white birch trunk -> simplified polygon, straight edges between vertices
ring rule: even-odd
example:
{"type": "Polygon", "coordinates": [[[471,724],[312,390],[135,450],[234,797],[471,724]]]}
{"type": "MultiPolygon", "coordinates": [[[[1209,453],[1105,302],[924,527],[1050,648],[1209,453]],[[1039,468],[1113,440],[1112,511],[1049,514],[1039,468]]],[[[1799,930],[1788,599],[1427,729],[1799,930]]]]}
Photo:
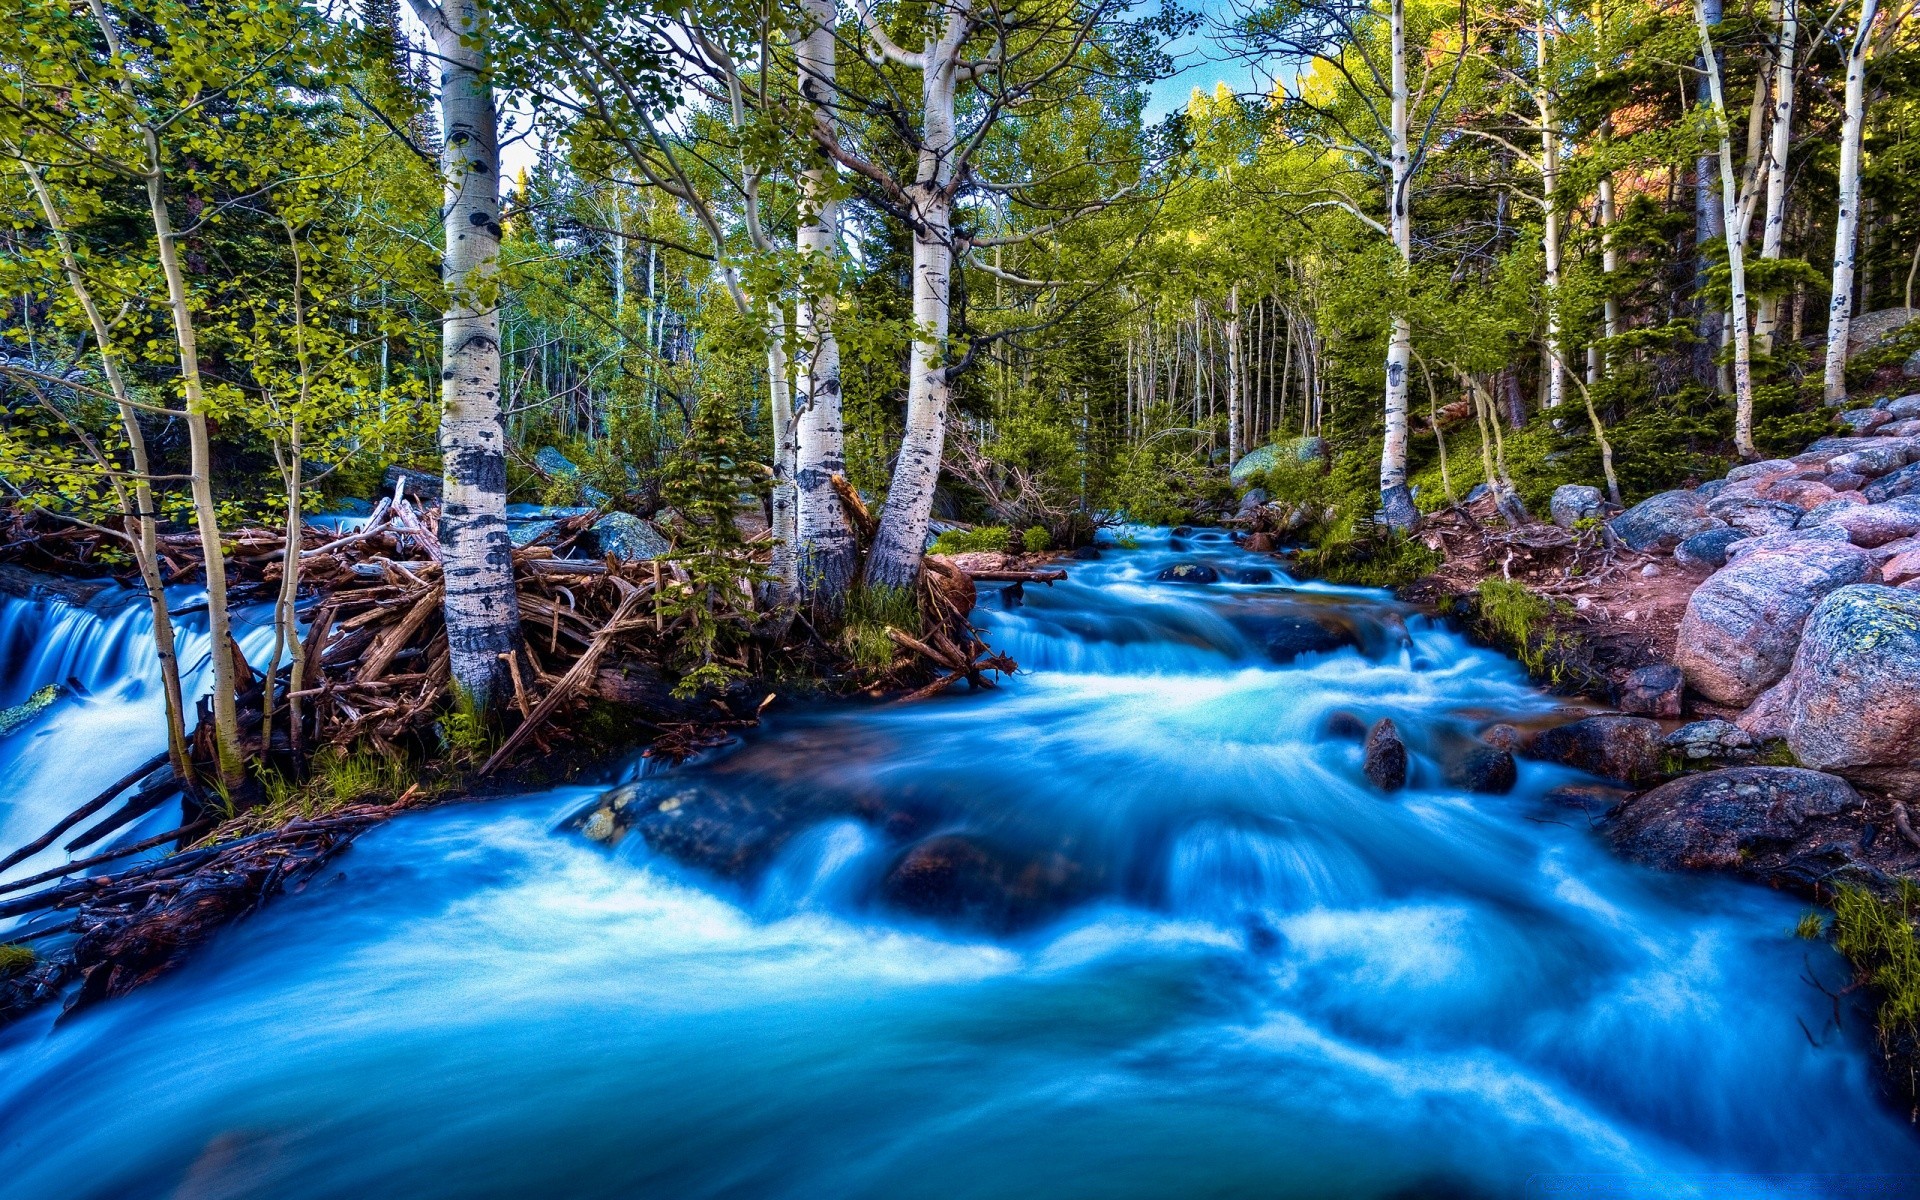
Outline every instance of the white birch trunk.
{"type": "MultiPolygon", "coordinates": [[[[1406,314],[1395,312],[1392,317],[1390,342],[1386,359],[1384,434],[1380,478],[1383,517],[1389,527],[1410,530],[1417,522],[1417,511],[1406,482],[1408,439],[1408,400],[1411,357],[1411,330],[1406,314]]],[[[1403,267],[1411,267],[1409,107],[1405,36],[1405,0],[1391,0],[1391,91],[1389,232],[1403,267]]]]}
{"type": "MultiPolygon", "coordinates": [[[[1772,126],[1768,153],[1765,210],[1760,257],[1766,261],[1777,261],[1781,258],[1788,186],[1787,160],[1791,142],[1792,119],[1795,101],[1795,61],[1798,31],[1798,0],[1783,0],[1779,20],[1772,109],[1772,126]]],[[[1773,354],[1780,299],[1770,294],[1760,297],[1756,338],[1761,353],[1773,354]]]]}
{"type": "Polygon", "coordinates": [[[1749,319],[1744,266],[1744,243],[1739,216],[1739,189],[1734,170],[1729,124],[1718,63],[1711,41],[1711,29],[1703,0],[1695,0],[1695,15],[1709,87],[1709,96],[1716,125],[1722,216],[1730,275],[1730,312],[1735,353],[1733,367],[1736,404],[1734,438],[1737,452],[1746,459],[1758,456],[1752,440],[1753,400],[1749,319]]]}
{"type": "Polygon", "coordinates": [[[1561,345],[1560,287],[1562,271],[1562,243],[1559,213],[1556,206],[1559,163],[1559,153],[1549,67],[1550,46],[1545,4],[1536,27],[1539,78],[1537,82],[1537,106],[1541,124],[1541,160],[1546,318],[1546,384],[1544,406],[1555,410],[1564,402],[1566,385],[1561,345]]]}
{"type": "Polygon", "coordinates": [[[1229,291],[1225,337],[1228,344],[1228,374],[1227,393],[1229,456],[1230,465],[1238,463],[1244,452],[1243,423],[1244,394],[1241,384],[1242,362],[1241,343],[1241,327],[1238,298],[1239,288],[1235,284],[1229,291]]]}
{"type": "Polygon", "coordinates": [[[797,499],[792,475],[796,456],[792,369],[786,343],[786,311],[778,305],[769,305],[767,362],[773,445],[770,508],[772,542],[767,598],[773,607],[792,603],[798,594],[797,499]]]}
{"type": "Polygon", "coordinates": [[[458,0],[445,10],[422,0],[413,0],[415,10],[432,34],[441,64],[441,102],[444,130],[442,165],[445,182],[443,280],[449,298],[442,320],[442,405],[439,438],[443,462],[442,512],[439,530],[445,580],[445,611],[452,679],[459,701],[482,713],[498,707],[511,692],[504,655],[520,650],[520,624],[506,521],[505,439],[500,414],[501,367],[497,270],[500,238],[497,112],[486,72],[485,26],[476,3],[458,0]]]}
{"type": "MultiPolygon", "coordinates": [[[[796,568],[801,599],[829,612],[839,610],[858,566],[858,548],[849,520],[830,480],[845,473],[840,353],[832,325],[835,297],[816,281],[801,289],[797,313],[797,342],[805,359],[798,376],[800,389],[795,420],[793,481],[796,489],[796,568]]],[[[827,166],[821,162],[802,172],[797,248],[818,275],[830,275],[836,260],[838,215],[827,166]]],[[[811,23],[798,43],[799,85],[820,120],[828,120],[836,68],[834,0],[808,0],[807,13],[811,23]]]]}
{"type": "Polygon", "coordinates": [[[952,171],[956,144],[955,97],[961,44],[971,26],[963,0],[947,9],[939,36],[924,49],[922,135],[915,181],[906,189],[915,223],[912,256],[914,338],[911,349],[906,428],[877,533],[869,553],[864,578],[869,586],[910,587],[918,578],[944,446],[944,430],[951,389],[945,361],[950,311],[952,171]]]}
{"type": "Polygon", "coordinates": [[[1872,26],[1878,14],[1878,0],[1862,0],[1859,24],[1848,55],[1845,91],[1845,117],[1841,137],[1836,232],[1824,375],[1824,399],[1829,406],[1843,403],[1847,397],[1844,373],[1848,357],[1857,236],[1861,203],[1860,182],[1865,100],[1864,76],[1872,26]]]}

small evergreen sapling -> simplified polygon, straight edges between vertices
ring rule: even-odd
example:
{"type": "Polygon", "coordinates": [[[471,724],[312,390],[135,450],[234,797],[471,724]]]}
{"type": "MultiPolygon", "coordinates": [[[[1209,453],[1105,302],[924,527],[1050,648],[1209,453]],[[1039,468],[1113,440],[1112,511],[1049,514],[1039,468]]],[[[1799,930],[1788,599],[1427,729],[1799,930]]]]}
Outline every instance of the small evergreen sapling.
{"type": "Polygon", "coordinates": [[[688,583],[668,589],[662,608],[683,629],[674,662],[683,674],[675,693],[687,697],[706,687],[721,687],[744,671],[745,662],[728,656],[747,635],[755,618],[753,586],[769,576],[753,559],[733,518],[743,495],[758,496],[767,486],[751,457],[748,441],[732,403],[712,395],[701,401],[687,439],[664,467],[663,499],[681,516],[674,553],[668,557],[686,570],[688,583]]]}

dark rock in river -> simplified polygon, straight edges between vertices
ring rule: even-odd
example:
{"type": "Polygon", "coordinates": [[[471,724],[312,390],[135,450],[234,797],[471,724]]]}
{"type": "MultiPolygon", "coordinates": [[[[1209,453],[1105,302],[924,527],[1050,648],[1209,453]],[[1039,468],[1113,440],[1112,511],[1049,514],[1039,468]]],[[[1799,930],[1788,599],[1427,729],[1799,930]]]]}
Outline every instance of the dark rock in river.
{"type": "Polygon", "coordinates": [[[1678,668],[1665,664],[1655,664],[1630,671],[1618,688],[1617,706],[1625,713],[1656,717],[1677,717],[1681,714],[1684,677],[1678,668]]]}
{"type": "Polygon", "coordinates": [[[1615,810],[1630,793],[1624,789],[1603,784],[1573,784],[1552,788],[1541,797],[1549,803],[1582,811],[1591,819],[1603,818],[1615,810]]]}
{"type": "Polygon", "coordinates": [[[1072,558],[1079,561],[1087,561],[1098,560],[1103,557],[1101,548],[1096,545],[1084,545],[1075,548],[1071,553],[1072,558]]]}
{"type": "Polygon", "coordinates": [[[1603,715],[1591,717],[1538,733],[1528,740],[1523,751],[1530,757],[1555,762],[1607,778],[1633,783],[1647,783],[1661,775],[1663,730],[1658,722],[1643,717],[1603,715]]]}
{"type": "Polygon", "coordinates": [[[1196,563],[1179,563],[1168,567],[1159,572],[1156,578],[1161,581],[1195,584],[1210,584],[1219,581],[1218,572],[1212,567],[1196,563]]]}
{"type": "Polygon", "coordinates": [[[1465,755],[1448,767],[1447,778],[1451,785],[1474,793],[1503,794],[1511,790],[1517,781],[1517,765],[1513,756],[1509,751],[1488,746],[1470,748],[1465,755]]]}
{"type": "Polygon", "coordinates": [[[1369,730],[1365,745],[1364,772],[1370,783],[1384,791],[1395,791],[1405,786],[1408,774],[1408,751],[1391,718],[1382,718],[1369,730]]]}
{"type": "Polygon", "coordinates": [[[1358,740],[1367,737],[1368,727],[1357,715],[1344,711],[1335,711],[1327,716],[1323,730],[1323,736],[1329,739],[1358,740]]]}
{"type": "Polygon", "coordinates": [[[1272,570],[1262,567],[1256,567],[1236,571],[1233,576],[1236,582],[1247,584],[1263,584],[1273,582],[1275,577],[1272,570]]]}
{"type": "Polygon", "coordinates": [[[1677,779],[1646,793],[1622,808],[1608,832],[1615,847],[1636,860],[1665,869],[1738,869],[1762,871],[1791,866],[1809,857],[1838,856],[1843,860],[1854,837],[1843,829],[1828,829],[1829,819],[1860,809],[1864,802],[1850,784],[1836,776],[1800,768],[1736,767],[1677,779]]]}
{"type": "Polygon", "coordinates": [[[996,929],[1011,929],[1030,925],[1057,912],[1085,895],[1088,889],[1080,865],[1056,852],[1039,859],[1025,859],[966,835],[948,834],[929,838],[910,849],[887,875],[882,888],[885,899],[894,906],[924,916],[955,919],[996,929]]]}
{"type": "Polygon", "coordinates": [[[1276,664],[1285,664],[1304,654],[1326,652],[1357,644],[1357,638],[1351,629],[1301,615],[1282,615],[1259,622],[1253,634],[1262,640],[1267,656],[1276,664]]]}
{"type": "Polygon", "coordinates": [[[1480,741],[1494,749],[1512,752],[1520,751],[1524,739],[1521,731],[1512,725],[1503,723],[1490,726],[1479,734],[1480,741]]]}

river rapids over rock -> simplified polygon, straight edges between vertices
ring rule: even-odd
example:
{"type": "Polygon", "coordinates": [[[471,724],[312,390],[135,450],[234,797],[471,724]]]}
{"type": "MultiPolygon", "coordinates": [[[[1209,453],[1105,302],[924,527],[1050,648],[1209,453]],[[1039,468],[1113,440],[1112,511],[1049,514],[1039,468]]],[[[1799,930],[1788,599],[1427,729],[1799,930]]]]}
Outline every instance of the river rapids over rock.
{"type": "MultiPolygon", "coordinates": [[[[1733,1173],[1819,1177],[1800,1195],[1920,1171],[1920,1140],[1875,1097],[1870,1037],[1837,955],[1792,933],[1803,904],[1729,880],[1654,873],[1610,857],[1585,812],[1546,795],[1581,776],[1524,760],[1508,793],[1471,793],[1448,781],[1488,723],[1551,720],[1556,708],[1510,661],[1373,592],[1296,583],[1215,535],[1135,531],[1138,541],[1013,598],[987,584],[974,620],[1024,671],[997,691],[900,705],[775,706],[742,743],[670,770],[636,763],[617,780],[415,813],[368,834],[301,893],[276,900],[155,984],[61,1022],[46,1009],[0,1033],[0,1197],[60,1197],[1520,1197],[1598,1177],[1656,1174],[1688,1196],[1733,1173]],[[1387,795],[1367,785],[1353,727],[1391,716],[1410,751],[1408,787],[1387,795]]],[[[50,607],[7,643],[6,698],[76,674],[87,688],[0,745],[0,828],[13,845],[161,747],[157,713],[142,698],[138,618],[50,607]]],[[[14,632],[33,616],[15,602],[0,627],[14,632]]]]}

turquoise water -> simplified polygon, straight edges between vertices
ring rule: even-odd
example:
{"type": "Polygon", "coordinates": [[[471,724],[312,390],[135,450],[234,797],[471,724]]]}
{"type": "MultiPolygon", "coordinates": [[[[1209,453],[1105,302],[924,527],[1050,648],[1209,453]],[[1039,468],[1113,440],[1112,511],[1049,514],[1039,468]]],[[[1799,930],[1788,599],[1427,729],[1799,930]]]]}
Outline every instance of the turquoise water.
{"type": "MultiPolygon", "coordinates": [[[[1555,709],[1509,662],[1367,592],[1230,580],[1269,563],[1207,539],[1176,550],[1162,531],[1006,608],[989,588],[975,621],[1029,671],[996,692],[901,706],[782,709],[740,746],[667,772],[624,771],[642,794],[790,814],[743,870],[724,877],[659,856],[637,835],[610,850],[569,831],[605,784],[422,812],[370,833],[307,888],[229,931],[166,980],[59,1024],[45,1011],[0,1034],[0,1197],[1518,1196],[1542,1173],[1909,1173],[1920,1159],[1911,1130],[1875,1098],[1866,1029],[1808,981],[1845,980],[1830,950],[1790,936],[1802,904],[1727,880],[1654,874],[1611,857],[1582,814],[1543,797],[1573,774],[1526,762],[1510,795],[1470,795],[1448,787],[1441,766],[1486,721],[1541,719],[1555,709]],[[1058,883],[1015,917],[917,915],[893,901],[887,878],[917,843],[958,837],[1058,883]],[[1415,756],[1412,787],[1389,798],[1361,782],[1358,743],[1325,735],[1334,711],[1396,718],[1415,756]],[[1272,629],[1303,613],[1351,630],[1356,645],[1274,662],[1272,629]],[[1197,588],[1153,579],[1172,561],[1213,562],[1230,581],[1197,588]]],[[[63,792],[57,763],[0,757],[10,789],[63,792]]],[[[146,756],[108,743],[91,750],[97,768],[146,756]]]]}

